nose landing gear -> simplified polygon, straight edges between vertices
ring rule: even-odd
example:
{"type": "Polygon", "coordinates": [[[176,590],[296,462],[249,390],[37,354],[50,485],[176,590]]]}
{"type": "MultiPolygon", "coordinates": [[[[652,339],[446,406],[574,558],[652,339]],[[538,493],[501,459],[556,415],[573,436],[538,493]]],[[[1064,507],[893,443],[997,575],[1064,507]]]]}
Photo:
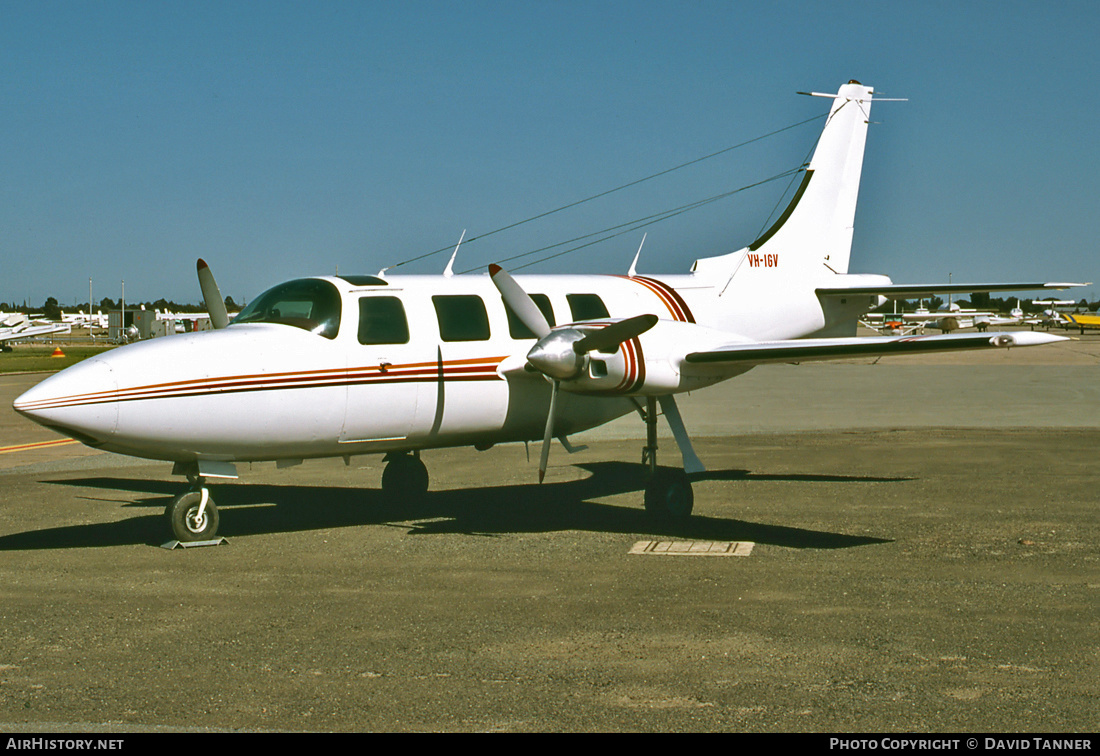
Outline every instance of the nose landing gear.
{"type": "Polygon", "coordinates": [[[194,488],[174,498],[166,507],[165,516],[176,539],[182,543],[211,540],[215,538],[219,522],[219,513],[207,488],[200,481],[198,489],[194,488]]]}

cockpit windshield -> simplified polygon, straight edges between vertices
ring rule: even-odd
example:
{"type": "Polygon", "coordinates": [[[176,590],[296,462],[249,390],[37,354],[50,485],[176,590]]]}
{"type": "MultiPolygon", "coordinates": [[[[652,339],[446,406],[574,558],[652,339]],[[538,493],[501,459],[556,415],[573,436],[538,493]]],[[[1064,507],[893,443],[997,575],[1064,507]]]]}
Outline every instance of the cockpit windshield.
{"type": "Polygon", "coordinates": [[[341,299],[338,290],[329,282],[317,279],[299,279],[280,284],[265,292],[242,310],[232,322],[233,324],[252,323],[272,323],[294,326],[331,339],[336,337],[340,326],[341,299]]]}

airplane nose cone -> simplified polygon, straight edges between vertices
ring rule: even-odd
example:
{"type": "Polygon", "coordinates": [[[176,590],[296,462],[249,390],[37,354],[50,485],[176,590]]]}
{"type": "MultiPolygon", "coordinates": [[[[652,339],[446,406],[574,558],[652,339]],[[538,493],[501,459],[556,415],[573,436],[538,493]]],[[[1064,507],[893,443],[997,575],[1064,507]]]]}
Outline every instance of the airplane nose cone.
{"type": "Polygon", "coordinates": [[[103,444],[116,431],[118,422],[117,380],[109,364],[100,358],[91,358],[46,379],[17,398],[12,405],[16,411],[43,426],[92,446],[103,444]]]}

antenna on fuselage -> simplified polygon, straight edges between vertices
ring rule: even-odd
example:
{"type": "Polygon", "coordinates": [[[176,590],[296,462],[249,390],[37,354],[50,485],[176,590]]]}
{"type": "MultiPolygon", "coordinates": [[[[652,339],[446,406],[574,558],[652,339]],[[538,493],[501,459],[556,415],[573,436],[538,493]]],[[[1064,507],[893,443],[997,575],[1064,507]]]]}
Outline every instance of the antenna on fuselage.
{"type": "Polygon", "coordinates": [[[633,261],[628,271],[628,277],[634,278],[636,274],[636,268],[640,255],[641,251],[646,239],[647,233],[644,233],[640,244],[633,261]]]}
{"type": "Polygon", "coordinates": [[[451,277],[454,275],[453,270],[453,265],[455,261],[459,247],[464,239],[466,233],[466,229],[464,229],[448,263],[443,273],[444,277],[451,277]]]}

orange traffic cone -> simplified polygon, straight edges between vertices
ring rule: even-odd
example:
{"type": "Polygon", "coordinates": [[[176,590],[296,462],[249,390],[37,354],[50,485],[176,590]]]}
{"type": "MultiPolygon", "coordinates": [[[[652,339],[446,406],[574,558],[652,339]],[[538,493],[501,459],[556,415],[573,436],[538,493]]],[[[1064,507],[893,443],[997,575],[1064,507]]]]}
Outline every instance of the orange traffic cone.
{"type": "Polygon", "coordinates": [[[62,358],[66,356],[60,347],[56,347],[54,351],[51,356],[53,358],[62,358]]]}

